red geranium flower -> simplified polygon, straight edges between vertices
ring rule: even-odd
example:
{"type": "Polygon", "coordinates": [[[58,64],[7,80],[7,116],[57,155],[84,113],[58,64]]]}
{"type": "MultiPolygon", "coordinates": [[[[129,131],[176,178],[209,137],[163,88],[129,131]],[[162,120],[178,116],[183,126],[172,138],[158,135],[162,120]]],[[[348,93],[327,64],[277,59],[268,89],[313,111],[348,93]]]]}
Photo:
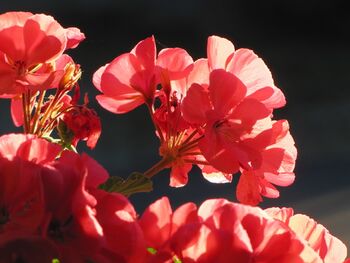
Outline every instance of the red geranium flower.
{"type": "Polygon", "coordinates": [[[300,214],[294,214],[293,208],[271,208],[264,210],[272,217],[285,223],[297,236],[299,238],[304,241],[308,248],[303,255],[304,262],[319,262],[328,263],[343,262],[347,255],[347,249],[343,242],[331,235],[327,229],[322,225],[317,223],[317,222],[306,215],[300,214]],[[311,261],[314,257],[315,253],[317,256],[317,260],[311,261]]]}
{"type": "MultiPolygon", "coordinates": [[[[61,72],[52,70],[48,65],[60,57],[66,48],[68,39],[67,35],[69,31],[65,30],[53,17],[40,14],[34,15],[30,13],[18,12],[9,12],[0,16],[0,94],[19,94],[24,92],[28,88],[34,90],[46,89],[50,87],[55,86],[61,72]]],[[[80,38],[76,33],[73,36],[74,39],[80,38]]]]}
{"type": "Polygon", "coordinates": [[[257,56],[252,50],[246,49],[241,49],[235,50],[234,45],[227,39],[216,36],[212,36],[208,38],[207,48],[208,64],[209,70],[223,69],[235,75],[247,88],[247,92],[246,96],[249,98],[253,98],[262,102],[269,109],[279,108],[285,106],[285,97],[281,90],[275,86],[272,76],[270,71],[262,59],[257,56]]]}
{"type": "MultiPolygon", "coordinates": [[[[294,262],[321,262],[318,254],[309,247],[314,245],[305,242],[313,238],[308,236],[306,240],[278,217],[276,212],[272,217],[270,211],[266,212],[259,208],[230,202],[224,199],[214,199],[205,201],[198,209],[193,203],[184,204],[173,212],[167,198],[163,197],[148,207],[140,219],[139,222],[145,236],[149,252],[146,262],[172,262],[178,260],[182,262],[230,262],[234,261],[239,263],[254,262],[268,263],[273,262],[283,262],[287,263],[294,262]]],[[[334,260],[328,262],[342,262],[346,255],[343,245],[340,241],[327,239],[334,249],[329,251],[328,257],[334,260]]],[[[324,253],[324,249],[320,248],[320,253],[324,253]]],[[[316,237],[315,242],[321,241],[316,237]]],[[[311,232],[304,232],[304,236],[311,232]]],[[[304,229],[305,223],[300,226],[304,229]]]]}
{"type": "Polygon", "coordinates": [[[43,167],[55,159],[62,147],[52,144],[42,139],[38,139],[34,136],[18,134],[11,134],[0,137],[0,222],[0,246],[4,245],[8,242],[17,238],[23,238],[32,237],[38,234],[46,212],[45,207],[44,191],[41,179],[41,175],[43,171],[43,167]]]}
{"type": "Polygon", "coordinates": [[[225,173],[234,173],[238,171],[240,167],[255,167],[260,165],[261,159],[261,155],[258,150],[251,147],[247,147],[244,143],[244,139],[251,137],[256,133],[254,125],[259,121],[269,116],[269,112],[263,104],[256,100],[245,98],[246,88],[242,82],[233,75],[222,70],[214,70],[210,75],[210,82],[208,88],[197,84],[192,85],[183,101],[183,112],[185,120],[194,125],[202,126],[205,125],[204,132],[204,137],[199,143],[199,147],[204,157],[212,166],[225,173]]]}
{"type": "Polygon", "coordinates": [[[93,82],[96,88],[104,93],[95,97],[102,107],[114,113],[125,113],[145,103],[150,107],[153,103],[157,85],[161,82],[169,82],[166,80],[175,80],[183,78],[188,72],[193,61],[191,57],[184,50],[177,48],[165,49],[160,52],[157,59],[155,40],[153,36],[141,41],[136,45],[130,53],[123,54],[114,59],[111,63],[107,64],[96,71],[93,77],[93,82]]]}

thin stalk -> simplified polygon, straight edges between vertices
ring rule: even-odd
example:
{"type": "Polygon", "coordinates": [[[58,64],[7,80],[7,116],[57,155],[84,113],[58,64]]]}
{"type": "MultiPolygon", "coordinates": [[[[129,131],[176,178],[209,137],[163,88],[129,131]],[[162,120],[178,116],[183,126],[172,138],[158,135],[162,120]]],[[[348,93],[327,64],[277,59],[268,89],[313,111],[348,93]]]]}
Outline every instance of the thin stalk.
{"type": "Polygon", "coordinates": [[[35,134],[39,131],[37,131],[38,122],[40,115],[41,110],[43,103],[46,91],[47,90],[42,90],[44,91],[40,91],[40,93],[36,108],[34,114],[33,119],[33,123],[31,132],[34,134],[35,134]]]}
{"type": "Polygon", "coordinates": [[[181,153],[187,151],[196,147],[197,147],[198,143],[203,137],[203,135],[194,140],[187,143],[188,144],[184,144],[179,148],[179,152],[181,153]]]}
{"type": "Polygon", "coordinates": [[[26,93],[24,93],[26,92],[22,93],[22,107],[23,111],[24,125],[24,133],[28,133],[29,125],[29,121],[26,102],[27,101],[26,98],[26,93]]]}
{"type": "Polygon", "coordinates": [[[168,166],[171,162],[172,160],[169,158],[164,158],[161,160],[145,172],[144,171],[144,176],[150,178],[157,174],[161,171],[167,168],[168,168],[168,166]]]}
{"type": "Polygon", "coordinates": [[[198,129],[194,129],[196,130],[192,131],[192,133],[184,140],[182,144],[185,145],[197,134],[199,130],[198,129]]]}

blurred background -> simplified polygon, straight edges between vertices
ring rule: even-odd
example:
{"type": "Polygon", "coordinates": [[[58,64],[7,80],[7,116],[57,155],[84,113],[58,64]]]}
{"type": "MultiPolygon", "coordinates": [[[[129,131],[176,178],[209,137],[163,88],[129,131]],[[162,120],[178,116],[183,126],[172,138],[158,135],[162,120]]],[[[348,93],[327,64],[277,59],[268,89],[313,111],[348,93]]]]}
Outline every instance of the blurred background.
{"type": "MultiPolygon", "coordinates": [[[[82,66],[83,76],[80,82],[82,90],[88,92],[92,107],[96,109],[102,120],[103,129],[102,136],[94,152],[81,145],[80,150],[86,151],[100,162],[111,174],[125,177],[133,171],[143,172],[159,160],[157,139],[145,107],[141,107],[126,115],[114,115],[101,108],[93,99],[97,93],[91,82],[92,74],[100,67],[122,53],[130,51],[137,42],[153,34],[158,42],[158,50],[165,47],[181,47],[186,49],[194,59],[206,56],[206,41],[208,36],[214,34],[230,39],[236,46],[253,49],[268,65],[274,77],[276,85],[282,89],[287,99],[287,106],[276,111],[274,115],[277,119],[288,118],[299,153],[296,169],[296,181],[291,187],[280,188],[281,198],[274,200],[265,200],[261,206],[292,206],[297,213],[305,213],[324,225],[349,247],[350,239],[350,80],[349,9],[345,7],[345,1],[335,0],[331,1],[303,0],[285,1],[276,0],[256,1],[233,0],[229,1],[181,0],[174,1],[158,0],[143,1],[139,0],[74,0],[46,1],[42,0],[22,1],[17,0],[7,1],[2,0],[0,6],[0,13],[11,11],[28,11],[53,15],[64,27],[76,26],[86,34],[87,39],[77,48],[68,53],[82,66]]],[[[174,208],[187,201],[199,203],[210,197],[224,197],[234,201],[237,178],[230,184],[214,185],[204,180],[197,169],[192,169],[188,185],[179,189],[170,188],[168,170],[154,177],[154,189],[152,193],[135,195],[131,198],[139,214],[149,204],[164,195],[168,195],[174,208]]],[[[20,131],[11,124],[8,101],[0,100],[1,119],[0,134],[12,131],[20,131]]]]}

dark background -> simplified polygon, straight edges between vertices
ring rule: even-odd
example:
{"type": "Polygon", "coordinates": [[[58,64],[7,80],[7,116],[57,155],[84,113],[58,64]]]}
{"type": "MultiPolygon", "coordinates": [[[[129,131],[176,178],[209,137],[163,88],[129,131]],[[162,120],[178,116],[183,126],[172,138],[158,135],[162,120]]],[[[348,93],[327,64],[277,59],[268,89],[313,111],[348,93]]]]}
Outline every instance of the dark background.
{"type": "MultiPolygon", "coordinates": [[[[206,56],[206,38],[213,34],[229,38],[237,48],[243,47],[253,49],[266,63],[272,72],[277,86],[283,90],[287,99],[287,106],[275,112],[275,118],[288,118],[299,152],[296,170],[296,181],[292,186],[281,189],[281,198],[274,200],[266,200],[261,206],[293,206],[295,210],[309,215],[325,225],[348,245],[350,238],[350,205],[350,174],[348,169],[350,162],[350,80],[349,9],[345,8],[345,1],[294,0],[290,1],[273,0],[267,1],[219,1],[189,0],[165,1],[118,0],[38,1],[0,1],[0,12],[19,10],[50,14],[56,18],[64,27],[75,26],[80,28],[87,38],[78,48],[68,53],[82,66],[83,76],[80,83],[83,90],[88,91],[91,103],[102,119],[103,133],[94,151],[81,147],[100,162],[111,174],[125,177],[133,171],[145,171],[158,160],[158,142],[144,106],[126,115],[114,115],[104,110],[95,103],[94,97],[97,93],[91,82],[92,74],[100,67],[122,53],[130,51],[137,42],[153,34],[158,42],[158,50],[164,47],[181,47],[186,49],[194,59],[206,56]]],[[[180,189],[168,188],[169,177],[167,171],[155,177],[154,184],[155,189],[152,193],[135,195],[132,199],[137,210],[140,214],[146,206],[161,196],[168,194],[174,207],[188,201],[199,203],[210,197],[224,197],[234,201],[237,177],[232,184],[216,185],[205,182],[197,169],[193,169],[187,186],[180,189]]],[[[16,130],[10,122],[8,101],[2,100],[0,104],[1,110],[0,133],[16,130]]]]}

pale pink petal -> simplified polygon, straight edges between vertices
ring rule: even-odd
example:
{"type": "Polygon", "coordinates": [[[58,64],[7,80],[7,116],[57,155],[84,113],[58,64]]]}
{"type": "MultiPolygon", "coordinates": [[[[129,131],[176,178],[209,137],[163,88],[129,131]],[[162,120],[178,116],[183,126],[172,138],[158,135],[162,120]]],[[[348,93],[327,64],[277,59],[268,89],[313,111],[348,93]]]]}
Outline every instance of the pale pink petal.
{"type": "Polygon", "coordinates": [[[97,94],[96,99],[101,106],[105,109],[113,113],[119,114],[128,112],[143,104],[144,102],[144,98],[138,94],[134,93],[136,94],[126,94],[122,97],[111,97],[103,95],[98,95],[97,94]]]}
{"type": "Polygon", "coordinates": [[[160,67],[160,70],[166,70],[169,75],[170,80],[175,80],[184,78],[188,76],[191,71],[193,67],[193,61],[192,57],[188,54],[186,50],[179,48],[168,48],[160,51],[158,55],[157,62],[157,66],[160,67]]]}
{"type": "Polygon", "coordinates": [[[222,198],[218,198],[216,199],[209,199],[203,202],[198,209],[198,215],[205,221],[211,218],[215,211],[216,210],[225,205],[231,203],[227,200],[222,198]]]}
{"type": "Polygon", "coordinates": [[[187,184],[188,178],[188,174],[189,172],[192,168],[192,164],[188,163],[183,163],[185,164],[174,164],[171,169],[170,179],[170,183],[169,185],[173,187],[181,187],[187,184]]]}
{"type": "Polygon", "coordinates": [[[28,12],[6,12],[8,13],[1,14],[0,17],[0,30],[6,28],[13,26],[23,26],[28,18],[29,17],[33,15],[32,13],[28,12]]]}
{"type": "Polygon", "coordinates": [[[345,245],[338,239],[330,234],[326,228],[312,219],[307,216],[299,214],[296,214],[290,218],[289,227],[296,233],[298,237],[305,239],[308,243],[320,256],[324,261],[326,263],[341,262],[345,260],[347,254],[347,250],[345,245]]]}
{"type": "Polygon", "coordinates": [[[271,216],[272,218],[277,219],[287,224],[288,225],[290,217],[293,216],[294,212],[292,208],[287,208],[285,207],[281,208],[275,207],[271,207],[273,208],[268,208],[264,210],[267,214],[271,216]]]}
{"type": "Polygon", "coordinates": [[[76,48],[79,44],[79,43],[85,39],[85,37],[84,33],[81,32],[79,28],[74,27],[70,27],[65,29],[66,30],[66,34],[67,40],[66,49],[71,49],[76,48]]]}
{"type": "Polygon", "coordinates": [[[106,68],[109,64],[109,63],[101,67],[93,74],[93,78],[92,80],[95,87],[101,92],[103,92],[101,86],[101,82],[102,76],[106,69],[106,68]]]}
{"type": "Polygon", "coordinates": [[[279,186],[288,186],[290,185],[295,181],[295,177],[294,173],[277,173],[279,174],[270,173],[266,172],[265,174],[264,172],[264,178],[269,182],[279,186]]]}
{"type": "Polygon", "coordinates": [[[11,133],[13,134],[7,134],[0,137],[0,149],[1,149],[0,153],[1,157],[10,159],[11,160],[17,153],[17,151],[21,144],[35,137],[34,135],[16,134],[11,133]]]}
{"type": "Polygon", "coordinates": [[[193,68],[188,77],[187,83],[188,81],[188,86],[191,86],[193,83],[209,85],[209,68],[207,59],[202,59],[195,60],[193,68]]]}
{"type": "Polygon", "coordinates": [[[55,70],[64,70],[67,64],[72,63],[74,63],[73,58],[66,54],[64,54],[60,56],[55,62],[55,70]]]}
{"type": "Polygon", "coordinates": [[[148,88],[148,84],[142,73],[142,66],[134,55],[127,53],[117,57],[106,67],[104,72],[101,77],[101,81],[100,86],[102,91],[106,94],[116,95],[132,91],[133,90],[145,95],[143,92],[148,88]]]}
{"type": "Polygon", "coordinates": [[[209,165],[203,165],[205,166],[201,166],[202,174],[205,179],[212,183],[230,183],[232,180],[232,174],[227,173],[223,173],[219,171],[213,167],[209,165]]]}
{"type": "Polygon", "coordinates": [[[235,50],[234,45],[227,39],[221,37],[215,36],[211,36],[208,38],[207,47],[207,54],[209,67],[211,70],[220,69],[225,69],[227,65],[228,60],[235,50]]]}
{"type": "Polygon", "coordinates": [[[23,159],[37,164],[46,163],[55,160],[58,156],[62,149],[60,145],[51,143],[44,139],[38,138],[34,138],[30,140],[28,140],[20,145],[17,152],[17,156],[19,156],[23,159]]]}
{"type": "Polygon", "coordinates": [[[233,58],[232,58],[227,66],[227,71],[228,71],[234,74],[246,85],[247,89],[247,96],[251,95],[253,98],[260,99],[269,109],[281,107],[285,105],[285,98],[281,90],[275,87],[273,79],[270,71],[262,59],[257,56],[252,50],[246,49],[238,49],[234,54],[233,58]],[[262,89],[266,90],[264,94],[260,93],[262,89]],[[265,88],[268,86],[269,90],[265,88]]]}
{"type": "Polygon", "coordinates": [[[260,178],[259,183],[261,190],[261,195],[270,198],[278,198],[279,196],[280,195],[278,190],[270,183],[267,180],[261,179],[260,178]]]}

